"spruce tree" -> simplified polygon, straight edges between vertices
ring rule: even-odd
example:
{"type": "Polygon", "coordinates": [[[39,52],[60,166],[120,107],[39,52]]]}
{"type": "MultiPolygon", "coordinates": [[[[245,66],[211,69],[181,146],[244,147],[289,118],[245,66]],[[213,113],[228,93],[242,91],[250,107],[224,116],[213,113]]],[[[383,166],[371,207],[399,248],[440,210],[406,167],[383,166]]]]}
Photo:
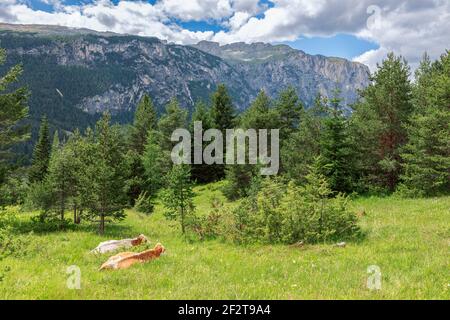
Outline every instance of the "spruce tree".
{"type": "MultiPolygon", "coordinates": [[[[28,108],[27,104],[28,100],[28,91],[23,87],[15,90],[11,90],[11,86],[18,81],[19,78],[23,71],[21,66],[17,65],[9,70],[6,74],[0,77],[0,157],[0,161],[4,161],[8,154],[8,150],[12,145],[26,140],[30,138],[29,126],[21,124],[22,121],[28,117],[28,108]]],[[[6,58],[6,50],[0,48],[0,65],[4,65],[6,58]]]]}
{"type": "MultiPolygon", "coordinates": [[[[248,110],[247,110],[241,115],[239,126],[243,129],[255,129],[258,134],[258,129],[268,129],[268,141],[270,141],[270,129],[277,129],[279,123],[278,114],[274,108],[272,108],[272,101],[262,89],[248,110]]],[[[252,183],[258,176],[260,167],[249,163],[248,158],[246,164],[235,164],[226,166],[226,171],[227,185],[225,192],[228,198],[233,199],[248,195],[252,183]]],[[[252,146],[255,150],[259,150],[259,145],[252,146]]],[[[248,154],[248,145],[246,145],[246,154],[248,154]]],[[[256,144],[260,144],[258,140],[256,144]]]]}
{"type": "Polygon", "coordinates": [[[143,173],[142,177],[143,186],[142,191],[139,197],[139,207],[146,208],[145,211],[150,212],[157,193],[164,184],[163,178],[169,171],[171,167],[171,152],[175,143],[171,141],[171,136],[174,131],[179,128],[186,128],[187,124],[187,111],[181,108],[177,100],[174,97],[166,106],[165,112],[159,120],[155,129],[150,129],[147,135],[147,139],[144,147],[144,151],[140,159],[142,163],[143,173]]]}
{"type": "Polygon", "coordinates": [[[50,159],[51,151],[51,143],[50,138],[48,121],[46,116],[44,116],[41,121],[41,123],[38,140],[33,153],[32,165],[30,169],[30,173],[29,178],[31,182],[39,182],[43,181],[47,173],[50,159]]]}
{"type": "MultiPolygon", "coordinates": [[[[190,124],[189,129],[191,133],[191,136],[194,141],[192,144],[192,166],[191,173],[193,181],[201,183],[211,182],[217,180],[217,174],[215,168],[215,166],[202,163],[203,164],[195,164],[194,161],[195,144],[194,135],[194,122],[201,122],[202,128],[203,133],[208,130],[213,128],[213,125],[210,111],[206,104],[202,101],[198,101],[195,105],[190,124]]],[[[202,139],[200,142],[202,153],[205,146],[202,139]]]]}
{"type": "MultiPolygon", "coordinates": [[[[226,129],[231,129],[235,127],[236,121],[236,111],[231,98],[224,84],[219,84],[216,90],[212,96],[212,101],[211,114],[213,127],[221,131],[225,138],[226,129]]],[[[225,176],[225,165],[223,164],[217,164],[213,166],[216,172],[217,178],[220,179],[225,176]]]]}
{"type": "Polygon", "coordinates": [[[133,124],[130,129],[130,148],[126,156],[130,175],[127,180],[127,196],[128,194],[130,204],[133,205],[135,201],[146,189],[146,184],[144,176],[144,168],[142,162],[142,158],[149,133],[157,128],[157,116],[156,111],[150,98],[148,95],[144,95],[136,108],[134,120],[133,124]]]}
{"type": "Polygon", "coordinates": [[[176,98],[173,98],[166,107],[165,113],[163,114],[158,122],[158,126],[157,127],[160,134],[161,139],[160,144],[163,150],[170,152],[176,143],[171,141],[171,136],[173,132],[177,129],[182,128],[187,128],[187,111],[181,108],[176,98]]]}
{"type": "Polygon", "coordinates": [[[234,123],[236,116],[236,111],[225,85],[220,83],[212,96],[212,107],[211,112],[213,124],[215,129],[221,130],[223,132],[227,129],[234,128],[234,123]]]}
{"type": "Polygon", "coordinates": [[[279,119],[280,139],[283,141],[287,140],[290,135],[293,131],[299,127],[301,117],[304,111],[304,107],[297,94],[293,87],[288,87],[287,89],[282,91],[275,102],[275,109],[278,114],[279,119]]]}
{"type": "Polygon", "coordinates": [[[267,129],[278,128],[279,121],[278,120],[279,114],[272,107],[272,102],[269,96],[265,92],[264,90],[261,90],[256,98],[252,103],[249,108],[242,115],[239,122],[239,127],[246,129],[267,129]]]}
{"type": "MultiPolygon", "coordinates": [[[[11,156],[10,148],[16,144],[27,140],[30,136],[30,127],[22,121],[28,117],[28,108],[27,104],[29,95],[27,89],[23,87],[14,90],[12,87],[18,80],[22,72],[22,67],[18,65],[8,70],[5,75],[0,75],[0,185],[3,183],[6,175],[9,170],[8,160],[11,156]]],[[[0,48],[0,66],[4,64],[6,59],[6,51],[0,48]]]]}
{"type": "Polygon", "coordinates": [[[410,195],[419,196],[429,196],[450,190],[450,94],[450,52],[448,51],[441,58],[431,66],[426,56],[422,62],[421,66],[416,74],[416,84],[414,88],[414,95],[415,111],[407,128],[409,141],[402,150],[403,167],[404,171],[401,177],[402,183],[400,190],[410,195]]]}
{"type": "Polygon", "coordinates": [[[78,178],[79,164],[79,160],[74,153],[72,147],[68,144],[63,147],[52,150],[51,158],[49,164],[48,175],[46,176],[45,183],[47,184],[52,195],[53,200],[51,206],[53,210],[52,210],[59,218],[61,227],[65,222],[65,213],[73,200],[73,198],[77,196],[77,188],[79,184],[78,178]]]}
{"type": "Polygon", "coordinates": [[[327,100],[318,95],[315,100],[314,106],[303,112],[298,129],[294,130],[290,136],[288,141],[282,144],[281,155],[281,159],[282,167],[287,178],[294,181],[297,185],[307,183],[306,178],[315,160],[319,155],[320,151],[320,140],[322,132],[324,128],[324,120],[328,117],[327,100]]]}
{"type": "Polygon", "coordinates": [[[96,159],[91,164],[88,169],[88,175],[92,180],[92,190],[90,190],[93,199],[89,205],[89,210],[91,219],[98,219],[100,235],[104,233],[106,222],[113,220],[119,220],[124,218],[124,208],[126,204],[126,199],[124,191],[125,187],[125,179],[127,175],[124,158],[124,143],[119,127],[110,125],[111,116],[106,112],[96,125],[95,142],[95,153],[96,159]]]}
{"type": "Polygon", "coordinates": [[[353,183],[352,178],[354,170],[352,163],[353,157],[352,147],[348,135],[347,119],[343,115],[341,104],[342,99],[339,98],[340,92],[336,89],[333,97],[330,101],[330,114],[332,115],[324,120],[324,126],[320,138],[320,160],[321,172],[328,180],[330,186],[333,191],[347,193],[351,192],[353,188],[353,183]]]}
{"type": "Polygon", "coordinates": [[[190,127],[190,131],[193,132],[194,126],[193,128],[194,121],[198,121],[202,122],[203,132],[214,127],[213,122],[211,114],[211,110],[208,107],[203,101],[200,100],[195,103],[194,109],[191,120],[190,127]]]}
{"type": "Polygon", "coordinates": [[[92,173],[95,169],[95,165],[97,160],[97,145],[95,139],[94,132],[88,126],[83,137],[77,129],[74,133],[68,140],[67,147],[70,148],[72,153],[77,164],[75,172],[76,178],[76,187],[72,199],[73,219],[75,224],[80,223],[81,219],[86,211],[95,206],[96,194],[92,192],[97,183],[96,179],[91,178],[92,173]]]}
{"type": "Polygon", "coordinates": [[[407,134],[405,128],[409,120],[412,110],[412,90],[410,80],[410,69],[406,61],[401,57],[397,57],[391,52],[371,77],[371,84],[361,92],[362,101],[355,105],[352,122],[355,145],[359,154],[358,166],[360,167],[361,178],[364,183],[391,191],[396,187],[401,170],[401,161],[400,152],[401,148],[407,141],[407,134]]]}
{"type": "Polygon", "coordinates": [[[164,191],[162,198],[164,206],[167,208],[166,217],[177,220],[180,222],[182,234],[186,235],[186,229],[193,216],[195,207],[193,201],[194,194],[192,188],[192,184],[190,174],[190,169],[189,165],[180,164],[182,165],[174,165],[166,177],[166,183],[167,187],[164,191]]]}
{"type": "Polygon", "coordinates": [[[171,167],[170,151],[164,150],[161,145],[161,141],[163,140],[159,131],[150,131],[142,158],[143,168],[144,166],[145,191],[149,201],[153,201],[158,191],[164,185],[164,177],[169,171],[171,167]]]}
{"type": "Polygon", "coordinates": [[[157,115],[151,99],[146,93],[137,106],[135,112],[133,125],[131,131],[131,148],[135,151],[140,155],[143,154],[148,134],[150,130],[155,130],[157,125],[157,115]]]}
{"type": "Polygon", "coordinates": [[[418,68],[415,72],[415,82],[412,88],[412,100],[414,108],[414,113],[417,113],[421,111],[429,105],[429,99],[432,94],[433,88],[434,90],[432,83],[433,79],[433,71],[432,62],[428,54],[426,52],[423,56],[418,68]]]}
{"type": "MultiPolygon", "coordinates": [[[[277,123],[277,127],[280,131],[279,135],[280,139],[280,150],[287,149],[292,142],[292,137],[295,132],[299,130],[301,118],[304,117],[304,107],[297,94],[294,88],[290,86],[286,89],[280,92],[276,100],[274,101],[277,123]]],[[[287,171],[283,162],[283,158],[281,155],[279,172],[283,174],[287,171]]]]}

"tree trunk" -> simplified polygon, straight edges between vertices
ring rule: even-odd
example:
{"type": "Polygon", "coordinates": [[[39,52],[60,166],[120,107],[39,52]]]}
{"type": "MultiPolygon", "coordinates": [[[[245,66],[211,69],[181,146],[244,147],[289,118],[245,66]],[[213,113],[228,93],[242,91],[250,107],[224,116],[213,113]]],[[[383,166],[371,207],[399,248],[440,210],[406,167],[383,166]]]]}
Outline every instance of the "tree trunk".
{"type": "Polygon", "coordinates": [[[99,232],[102,236],[104,234],[105,224],[105,217],[103,213],[100,216],[100,223],[99,228],[99,232]]]}
{"type": "Polygon", "coordinates": [[[182,186],[180,191],[181,195],[181,221],[182,233],[185,237],[185,218],[184,201],[184,195],[183,188],[182,186]]]}
{"type": "Polygon", "coordinates": [[[61,223],[62,222],[64,221],[65,202],[65,200],[63,196],[61,198],[60,216],[61,223]]]}
{"type": "Polygon", "coordinates": [[[64,225],[64,220],[65,204],[65,197],[62,193],[61,197],[61,201],[60,214],[60,229],[63,229],[64,225]]]}
{"type": "Polygon", "coordinates": [[[81,218],[83,211],[83,209],[81,209],[78,211],[77,220],[77,224],[80,224],[81,222],[81,218]]]}
{"type": "Polygon", "coordinates": [[[182,233],[184,236],[185,232],[185,223],[184,210],[182,206],[181,211],[181,223],[182,233]]]}
{"type": "Polygon", "coordinates": [[[77,213],[77,208],[75,204],[74,206],[73,210],[74,208],[73,215],[74,213],[73,218],[74,224],[78,224],[77,213]]]}

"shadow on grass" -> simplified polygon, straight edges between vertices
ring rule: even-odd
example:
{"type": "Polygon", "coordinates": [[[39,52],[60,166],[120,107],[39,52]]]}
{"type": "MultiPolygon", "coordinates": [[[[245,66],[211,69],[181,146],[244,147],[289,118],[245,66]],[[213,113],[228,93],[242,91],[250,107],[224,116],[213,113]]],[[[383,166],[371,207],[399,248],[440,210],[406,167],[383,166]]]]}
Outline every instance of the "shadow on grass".
{"type": "MultiPolygon", "coordinates": [[[[344,241],[350,243],[359,244],[365,241],[366,240],[369,233],[369,230],[361,229],[359,229],[355,234],[348,236],[340,238],[335,237],[337,238],[332,239],[334,244],[335,243],[337,242],[344,241]]],[[[331,243],[331,241],[327,241],[327,243],[331,243]]]]}
{"type": "Polygon", "coordinates": [[[231,239],[227,238],[223,235],[219,235],[201,238],[196,232],[188,232],[184,237],[185,242],[189,244],[197,244],[215,242],[219,242],[223,244],[232,244],[237,247],[248,248],[246,247],[261,246],[266,246],[279,245],[289,247],[301,247],[304,245],[335,245],[341,242],[345,242],[348,244],[360,244],[367,240],[370,230],[359,228],[352,233],[343,234],[338,236],[332,236],[325,239],[318,239],[314,241],[308,241],[299,239],[294,242],[285,242],[281,240],[273,241],[269,241],[266,239],[259,239],[242,237],[231,239]]]}
{"type": "MultiPolygon", "coordinates": [[[[99,235],[97,223],[85,221],[79,224],[75,224],[67,219],[62,224],[60,221],[44,222],[29,219],[21,221],[14,226],[14,233],[19,234],[26,234],[33,233],[38,235],[42,235],[52,233],[56,234],[61,233],[65,233],[69,231],[74,232],[85,232],[99,235]]],[[[128,238],[132,236],[134,237],[133,228],[128,225],[113,223],[108,223],[105,227],[105,231],[103,236],[107,237],[128,238]]]]}

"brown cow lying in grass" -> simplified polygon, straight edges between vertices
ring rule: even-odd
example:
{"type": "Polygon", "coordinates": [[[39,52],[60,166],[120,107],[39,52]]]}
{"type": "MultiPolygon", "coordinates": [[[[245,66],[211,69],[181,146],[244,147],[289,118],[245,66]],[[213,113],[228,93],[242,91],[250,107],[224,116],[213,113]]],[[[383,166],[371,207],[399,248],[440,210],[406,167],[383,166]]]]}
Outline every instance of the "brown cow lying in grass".
{"type": "Polygon", "coordinates": [[[110,240],[103,242],[100,243],[95,249],[90,252],[95,253],[100,253],[100,254],[118,250],[118,249],[123,248],[129,248],[131,247],[140,245],[140,244],[148,242],[148,240],[145,236],[141,234],[137,238],[118,240],[110,240]]]}
{"type": "Polygon", "coordinates": [[[101,266],[99,270],[110,269],[127,269],[132,265],[138,263],[143,263],[159,257],[163,252],[164,254],[165,249],[159,242],[153,249],[147,250],[140,253],[126,252],[120,253],[111,257],[101,266]]]}

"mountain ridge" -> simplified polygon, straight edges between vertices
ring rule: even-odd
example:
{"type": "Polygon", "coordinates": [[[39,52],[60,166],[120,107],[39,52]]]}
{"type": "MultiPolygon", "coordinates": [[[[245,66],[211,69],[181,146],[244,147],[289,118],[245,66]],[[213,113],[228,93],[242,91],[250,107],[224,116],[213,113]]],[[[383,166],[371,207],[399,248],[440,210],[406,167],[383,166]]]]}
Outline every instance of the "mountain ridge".
{"type": "Polygon", "coordinates": [[[203,41],[193,45],[179,45],[155,38],[56,26],[38,25],[16,25],[0,23],[0,46],[5,47],[8,53],[7,64],[3,69],[16,63],[23,63],[25,72],[22,83],[30,85],[32,92],[31,108],[35,117],[43,113],[51,113],[61,125],[70,121],[59,114],[59,103],[70,113],[86,113],[81,118],[108,110],[126,122],[130,120],[135,106],[144,93],[149,93],[160,111],[172,97],[177,97],[182,105],[190,110],[197,99],[208,100],[218,83],[225,83],[229,89],[238,110],[244,110],[262,88],[273,98],[286,86],[293,86],[307,107],[312,104],[318,93],[328,97],[336,87],[341,88],[344,105],[355,101],[358,91],[369,83],[369,71],[366,66],[340,58],[330,58],[318,55],[309,55],[304,52],[282,44],[275,45],[263,43],[235,43],[223,45],[213,42],[203,41]]]}

